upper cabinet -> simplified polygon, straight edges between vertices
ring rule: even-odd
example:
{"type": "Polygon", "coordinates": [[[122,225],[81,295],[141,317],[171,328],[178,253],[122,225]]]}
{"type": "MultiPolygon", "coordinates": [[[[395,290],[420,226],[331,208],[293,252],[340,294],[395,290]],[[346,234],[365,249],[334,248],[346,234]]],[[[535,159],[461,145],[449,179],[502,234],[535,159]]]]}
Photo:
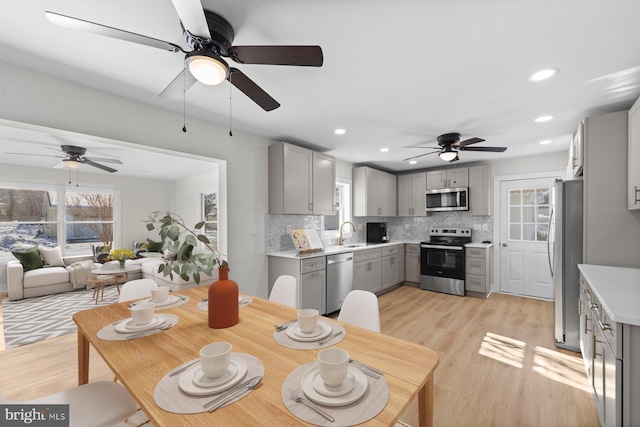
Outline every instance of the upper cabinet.
{"type": "Polygon", "coordinates": [[[368,167],[359,167],[352,170],[353,190],[353,215],[357,217],[360,216],[395,216],[397,207],[396,197],[397,197],[396,188],[397,176],[368,167]]]}
{"type": "Polygon", "coordinates": [[[285,143],[278,143],[268,147],[269,199],[269,214],[335,214],[335,179],[336,163],[334,158],[308,149],[285,143]]]}
{"type": "Polygon", "coordinates": [[[425,172],[402,175],[397,176],[397,204],[398,216],[426,216],[425,203],[425,197],[427,173],[425,172]]]}
{"type": "Polygon", "coordinates": [[[582,122],[580,122],[577,130],[573,137],[570,149],[570,170],[573,177],[578,177],[583,175],[583,155],[584,127],[582,122]]]}
{"type": "Polygon", "coordinates": [[[467,187],[469,183],[469,179],[468,168],[456,168],[452,169],[443,169],[435,171],[428,171],[427,174],[426,188],[429,190],[434,189],[453,188],[462,187],[467,187]]]}
{"type": "Polygon", "coordinates": [[[489,165],[480,165],[476,166],[472,166],[468,168],[469,184],[469,215],[485,215],[487,216],[491,214],[490,185],[490,169],[489,165]]]}
{"type": "Polygon", "coordinates": [[[629,113],[628,133],[629,131],[628,152],[628,210],[636,210],[640,209],[640,98],[632,107],[629,113]]]}

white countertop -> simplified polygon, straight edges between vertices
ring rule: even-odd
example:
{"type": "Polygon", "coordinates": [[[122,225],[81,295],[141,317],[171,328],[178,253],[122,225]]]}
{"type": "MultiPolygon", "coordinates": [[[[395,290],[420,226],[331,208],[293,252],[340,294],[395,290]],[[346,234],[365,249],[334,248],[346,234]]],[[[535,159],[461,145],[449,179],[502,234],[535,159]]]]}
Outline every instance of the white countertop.
{"type": "Polygon", "coordinates": [[[464,245],[466,246],[464,247],[475,248],[489,248],[493,246],[493,244],[491,243],[469,243],[464,245]]]}
{"type": "Polygon", "coordinates": [[[636,326],[640,326],[640,268],[628,268],[597,265],[579,264],[578,266],[580,271],[595,294],[602,304],[604,309],[614,322],[629,324],[636,326]]]}

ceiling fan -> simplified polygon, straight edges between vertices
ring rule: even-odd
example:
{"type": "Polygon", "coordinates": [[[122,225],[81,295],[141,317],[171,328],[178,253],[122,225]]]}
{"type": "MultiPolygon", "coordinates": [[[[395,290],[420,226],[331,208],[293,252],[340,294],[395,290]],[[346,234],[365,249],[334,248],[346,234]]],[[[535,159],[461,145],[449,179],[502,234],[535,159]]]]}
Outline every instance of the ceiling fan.
{"type": "Polygon", "coordinates": [[[432,148],[434,151],[405,159],[402,161],[406,161],[431,154],[437,153],[442,160],[449,162],[453,162],[459,160],[458,151],[473,151],[496,152],[502,152],[506,151],[507,147],[466,147],[469,145],[483,142],[486,140],[476,137],[475,137],[460,141],[460,133],[447,133],[437,137],[437,142],[440,147],[429,147],[413,146],[408,148],[432,148]]]}
{"type": "Polygon", "coordinates": [[[180,19],[186,41],[192,50],[188,52],[182,49],[179,45],[123,30],[48,11],[45,13],[48,19],[57,25],[82,30],[173,52],[181,52],[185,54],[184,64],[185,68],[163,91],[159,96],[168,97],[176,97],[188,89],[197,81],[209,85],[215,85],[227,80],[267,112],[277,108],[281,105],[241,71],[228,65],[223,56],[238,63],[247,64],[287,65],[321,67],[323,62],[323,54],[320,46],[231,46],[235,35],[231,25],[222,17],[210,11],[203,9],[200,0],[171,0],[180,19]]]}
{"type": "Polygon", "coordinates": [[[86,157],[85,158],[86,148],[70,145],[61,145],[61,151],[48,147],[44,147],[54,151],[65,154],[64,156],[58,155],[50,155],[26,153],[7,153],[5,154],[21,155],[38,156],[59,158],[63,159],[61,163],[64,166],[71,168],[79,168],[81,165],[86,164],[112,173],[117,172],[117,170],[96,162],[102,162],[118,164],[123,164],[120,160],[114,159],[86,157]]]}

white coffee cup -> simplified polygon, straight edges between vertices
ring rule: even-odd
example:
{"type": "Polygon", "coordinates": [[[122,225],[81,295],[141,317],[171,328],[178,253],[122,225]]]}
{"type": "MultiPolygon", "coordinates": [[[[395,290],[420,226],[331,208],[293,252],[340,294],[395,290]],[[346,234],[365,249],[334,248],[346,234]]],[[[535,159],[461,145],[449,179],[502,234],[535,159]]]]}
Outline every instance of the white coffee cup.
{"type": "Polygon", "coordinates": [[[344,381],[347,374],[350,356],[348,352],[339,348],[329,348],[320,351],[318,355],[319,365],[319,372],[322,380],[327,386],[334,387],[341,385],[344,381]]]}
{"type": "Polygon", "coordinates": [[[306,333],[310,333],[314,331],[318,323],[318,319],[319,311],[315,309],[300,309],[297,313],[298,326],[301,332],[306,333]]]}
{"type": "Polygon", "coordinates": [[[202,370],[207,377],[212,378],[217,378],[224,374],[230,363],[232,344],[225,342],[217,342],[204,346],[200,351],[200,361],[202,370]]]}
{"type": "Polygon", "coordinates": [[[160,286],[160,287],[152,289],[151,290],[151,301],[157,303],[161,303],[166,301],[169,295],[169,290],[170,290],[169,286],[160,286]]]}
{"type": "Polygon", "coordinates": [[[130,312],[133,322],[137,325],[143,325],[148,323],[152,320],[154,313],[155,307],[153,303],[147,302],[141,302],[133,305],[129,308],[130,312]]]}

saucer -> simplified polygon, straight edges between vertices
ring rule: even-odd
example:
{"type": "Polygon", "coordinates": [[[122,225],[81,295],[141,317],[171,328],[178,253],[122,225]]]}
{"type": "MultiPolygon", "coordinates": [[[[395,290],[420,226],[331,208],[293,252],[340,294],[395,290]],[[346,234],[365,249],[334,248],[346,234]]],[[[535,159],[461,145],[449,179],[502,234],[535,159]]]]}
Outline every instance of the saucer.
{"type": "Polygon", "coordinates": [[[297,322],[294,323],[289,326],[286,331],[287,335],[293,340],[306,342],[307,341],[316,341],[321,339],[327,336],[331,333],[332,329],[330,324],[326,322],[322,321],[318,321],[318,324],[315,330],[311,333],[303,333],[300,329],[297,322]]]}
{"type": "Polygon", "coordinates": [[[233,352],[231,358],[231,362],[236,364],[237,370],[236,374],[227,382],[214,386],[201,387],[194,383],[194,378],[198,373],[202,373],[201,367],[199,363],[192,366],[180,375],[178,383],[180,390],[187,394],[197,396],[204,396],[219,393],[228,389],[239,383],[245,376],[247,371],[247,365],[245,361],[236,357],[235,358],[233,352]]]}
{"type": "Polygon", "coordinates": [[[171,305],[179,301],[180,299],[181,298],[175,295],[169,295],[165,301],[161,302],[156,302],[152,301],[152,298],[148,298],[142,301],[145,302],[149,302],[153,303],[156,307],[161,307],[171,305]]]}
{"type": "Polygon", "coordinates": [[[316,367],[309,370],[301,379],[301,387],[304,394],[312,401],[318,404],[333,407],[345,406],[355,402],[363,397],[368,388],[368,383],[367,378],[363,372],[352,366],[348,366],[348,371],[354,378],[354,386],[350,391],[342,395],[334,396],[327,396],[320,393],[314,388],[314,378],[319,376],[319,371],[316,364],[316,367]]]}
{"type": "Polygon", "coordinates": [[[231,380],[235,377],[238,372],[237,362],[232,360],[227,368],[222,375],[216,378],[210,378],[205,375],[202,369],[201,369],[201,364],[198,364],[200,367],[194,374],[193,379],[193,383],[198,386],[203,388],[214,387],[225,383],[231,380]]]}
{"type": "Polygon", "coordinates": [[[133,324],[133,320],[134,319],[130,318],[115,325],[116,332],[123,333],[141,332],[149,329],[153,329],[158,327],[165,323],[166,319],[163,315],[154,315],[151,321],[145,324],[141,325],[137,325],[133,324]]]}
{"type": "Polygon", "coordinates": [[[347,371],[347,375],[343,383],[337,386],[329,386],[324,383],[320,375],[319,369],[313,375],[312,379],[312,383],[314,390],[321,394],[325,396],[335,397],[342,396],[352,391],[355,385],[355,377],[352,372],[347,371]]]}

